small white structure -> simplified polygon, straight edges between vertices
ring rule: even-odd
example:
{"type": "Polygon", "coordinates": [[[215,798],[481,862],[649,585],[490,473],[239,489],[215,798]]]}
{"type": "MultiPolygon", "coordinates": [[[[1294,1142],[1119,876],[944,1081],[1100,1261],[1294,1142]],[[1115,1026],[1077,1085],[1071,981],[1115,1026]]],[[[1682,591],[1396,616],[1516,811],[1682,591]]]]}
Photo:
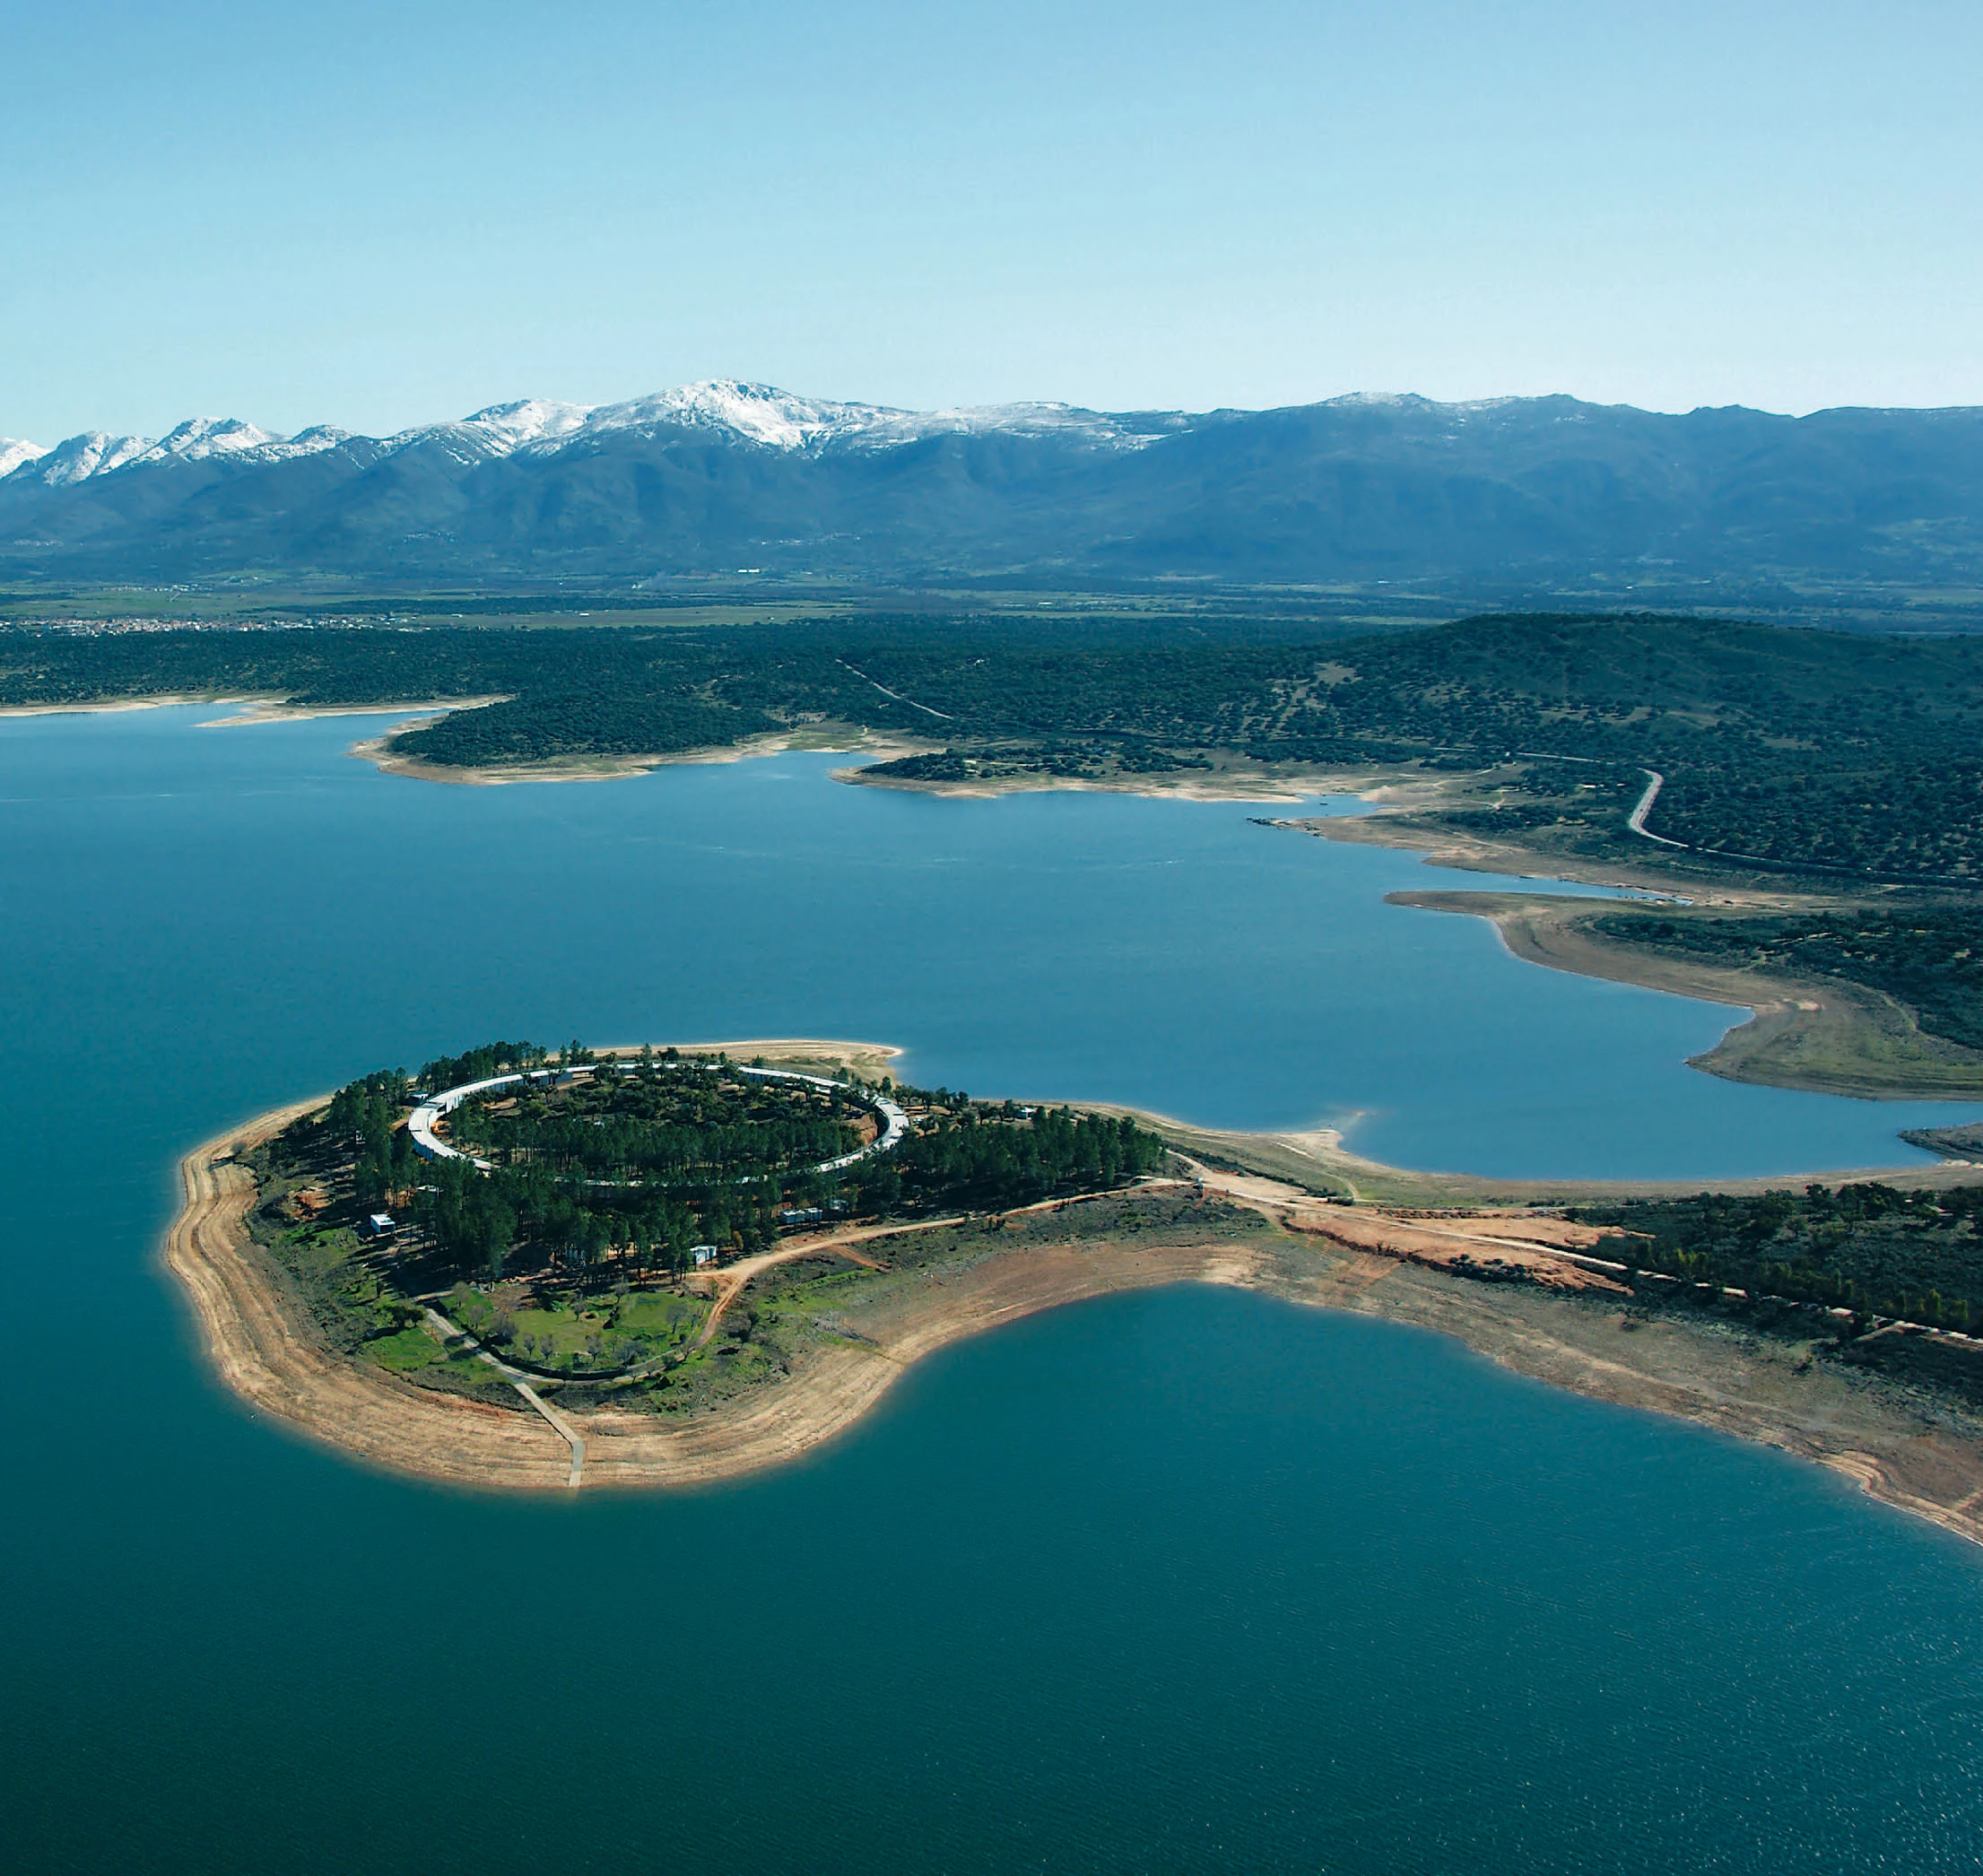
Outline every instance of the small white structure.
{"type": "Polygon", "coordinates": [[[705,1244],[692,1246],[690,1254],[697,1269],[700,1269],[718,1261],[720,1254],[717,1246],[705,1244]]]}
{"type": "Polygon", "coordinates": [[[387,1212],[369,1215],[363,1228],[364,1235],[375,1238],[388,1237],[394,1235],[397,1229],[395,1220],[387,1212]]]}

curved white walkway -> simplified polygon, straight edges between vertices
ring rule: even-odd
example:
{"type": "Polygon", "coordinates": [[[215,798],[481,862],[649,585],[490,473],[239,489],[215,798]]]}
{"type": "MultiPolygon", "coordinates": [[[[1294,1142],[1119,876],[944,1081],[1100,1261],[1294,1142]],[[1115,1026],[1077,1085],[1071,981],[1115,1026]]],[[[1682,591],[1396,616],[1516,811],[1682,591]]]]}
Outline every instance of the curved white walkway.
{"type": "MultiPolygon", "coordinates": [[[[897,1103],[872,1090],[855,1090],[829,1078],[788,1071],[685,1062],[657,1065],[675,1073],[700,1067],[712,1072],[723,1067],[737,1075],[759,1080],[796,1082],[820,1090],[850,1094],[872,1107],[883,1124],[876,1140],[852,1152],[804,1169],[813,1173],[834,1173],[896,1146],[907,1132],[907,1116],[897,1103]]],[[[493,1162],[463,1152],[439,1138],[433,1131],[438,1123],[467,1099],[493,1090],[527,1081],[552,1080],[569,1072],[561,1068],[545,1068],[510,1073],[463,1084],[428,1098],[411,1116],[407,1126],[416,1152],[429,1159],[464,1159],[483,1172],[495,1170],[493,1162]]],[[[602,1072],[635,1073],[640,1064],[622,1060],[588,1064],[595,1077],[602,1072]]]]}

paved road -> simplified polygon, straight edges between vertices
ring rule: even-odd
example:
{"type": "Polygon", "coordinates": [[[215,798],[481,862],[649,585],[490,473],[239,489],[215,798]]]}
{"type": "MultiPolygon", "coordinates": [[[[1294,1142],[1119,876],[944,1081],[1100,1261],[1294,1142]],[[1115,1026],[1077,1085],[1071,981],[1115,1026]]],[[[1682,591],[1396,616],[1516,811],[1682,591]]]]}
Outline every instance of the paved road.
{"type": "Polygon", "coordinates": [[[1648,777],[1648,785],[1639,800],[1628,818],[1628,826],[1631,831],[1657,843],[1685,850],[1687,844],[1650,832],[1643,823],[1657,799],[1665,782],[1664,774],[1649,769],[1641,769],[1641,773],[1648,777]]]}

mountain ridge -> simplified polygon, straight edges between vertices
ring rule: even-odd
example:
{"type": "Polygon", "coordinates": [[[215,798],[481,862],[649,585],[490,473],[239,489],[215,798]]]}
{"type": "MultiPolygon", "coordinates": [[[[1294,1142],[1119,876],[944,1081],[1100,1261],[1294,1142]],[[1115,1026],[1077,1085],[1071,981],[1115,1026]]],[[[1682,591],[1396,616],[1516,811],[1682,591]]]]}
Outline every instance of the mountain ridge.
{"type": "MultiPolygon", "coordinates": [[[[803,397],[770,386],[736,380],[706,380],[613,404],[588,405],[531,397],[484,407],[463,418],[410,427],[381,438],[361,437],[334,426],[316,425],[286,438],[235,417],[195,416],[157,439],[89,430],[50,447],[0,438],[0,452],[14,452],[0,480],[19,473],[33,478],[37,465],[66,455],[60,480],[64,484],[168,456],[194,460],[216,453],[276,461],[357,439],[393,452],[452,432],[473,432],[500,452],[558,446],[578,434],[665,425],[728,430],[739,439],[778,449],[798,449],[857,439],[879,447],[929,435],[990,430],[1082,429],[1096,434],[1118,434],[1122,417],[1057,403],[1024,402],[1002,405],[951,407],[929,412],[803,397]]],[[[1136,442],[1154,438],[1152,432],[1134,434],[1136,442]]]]}
{"type": "Polygon", "coordinates": [[[237,418],[189,418],[159,440],[91,430],[50,447],[0,442],[0,566],[21,574],[117,578],[300,570],[453,579],[737,574],[905,581],[943,577],[1257,582],[1618,578],[1641,573],[1714,582],[1800,578],[1945,586],[1983,579],[1983,410],[1842,408],[1795,418],[1733,405],[1672,415],[1555,396],[1444,403],[1410,394],[1361,394],[1272,410],[1102,412],[1045,402],[920,412],[800,396],[767,386],[722,378],[596,406],[526,397],[378,439],[321,424],[285,438],[237,418]]]}

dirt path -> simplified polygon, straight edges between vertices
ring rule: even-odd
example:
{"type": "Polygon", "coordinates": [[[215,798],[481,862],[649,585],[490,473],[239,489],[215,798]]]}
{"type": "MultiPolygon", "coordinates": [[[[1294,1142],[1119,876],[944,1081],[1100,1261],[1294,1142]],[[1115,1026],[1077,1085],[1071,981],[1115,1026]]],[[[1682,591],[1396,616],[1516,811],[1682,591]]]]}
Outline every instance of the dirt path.
{"type": "MultiPolygon", "coordinates": [[[[785,1246],[775,1251],[758,1254],[720,1269],[716,1279],[716,1301],[692,1346],[699,1349],[709,1343],[725,1313],[757,1275],[777,1265],[827,1251],[873,1270],[883,1268],[876,1260],[851,1247],[864,1239],[899,1231],[902,1226],[853,1229],[841,1237],[824,1236],[785,1246]]],[[[961,1218],[951,1218],[908,1229],[931,1229],[961,1222],[961,1218]]]]}
{"type": "MultiPolygon", "coordinates": [[[[935,1219],[850,1227],[787,1243],[775,1251],[761,1253],[720,1268],[716,1276],[715,1306],[692,1345],[700,1349],[711,1340],[723,1314],[757,1275],[766,1269],[809,1255],[827,1252],[877,1272],[887,1266],[852,1247],[857,1244],[918,1232],[959,1227],[968,1222],[969,1214],[958,1213],[935,1219]]],[[[1059,1197],[1013,1209],[1000,1215],[1009,1218],[1063,1209],[1070,1201],[1059,1197]]]]}
{"type": "Polygon", "coordinates": [[[423,1306],[426,1320],[442,1343],[462,1342],[473,1347],[479,1360],[500,1372],[522,1399],[565,1441],[571,1455],[567,1485],[575,1489],[582,1483],[587,1447],[584,1439],[566,1417],[550,1406],[533,1386],[528,1376],[504,1361],[477,1338],[429,1305],[423,1306]]]}
{"type": "Polygon", "coordinates": [[[867,673],[843,658],[837,660],[844,668],[867,683],[883,695],[939,720],[949,722],[955,720],[950,713],[945,713],[910,699],[883,684],[867,673]]]}
{"type": "Polygon", "coordinates": [[[1647,787],[1628,817],[1627,825],[1631,831],[1647,839],[1669,847],[1685,850],[1686,843],[1651,832],[1645,825],[1646,820],[1657,802],[1665,784],[1665,777],[1657,771],[1646,769],[1641,771],[1648,778],[1647,787]]]}
{"type": "Polygon", "coordinates": [[[1195,1185],[1258,1212],[1283,1228],[1332,1241],[1355,1253],[1375,1252],[1442,1269],[1492,1262],[1556,1290],[1611,1290],[1625,1293],[1625,1287],[1606,1272],[1606,1261],[1587,1255],[1609,1234],[1561,1219],[1509,1212],[1476,1214],[1477,1222],[1414,1217],[1403,1210],[1335,1205],[1294,1186],[1261,1176],[1224,1172],[1181,1156],[1193,1169],[1195,1185]]]}

